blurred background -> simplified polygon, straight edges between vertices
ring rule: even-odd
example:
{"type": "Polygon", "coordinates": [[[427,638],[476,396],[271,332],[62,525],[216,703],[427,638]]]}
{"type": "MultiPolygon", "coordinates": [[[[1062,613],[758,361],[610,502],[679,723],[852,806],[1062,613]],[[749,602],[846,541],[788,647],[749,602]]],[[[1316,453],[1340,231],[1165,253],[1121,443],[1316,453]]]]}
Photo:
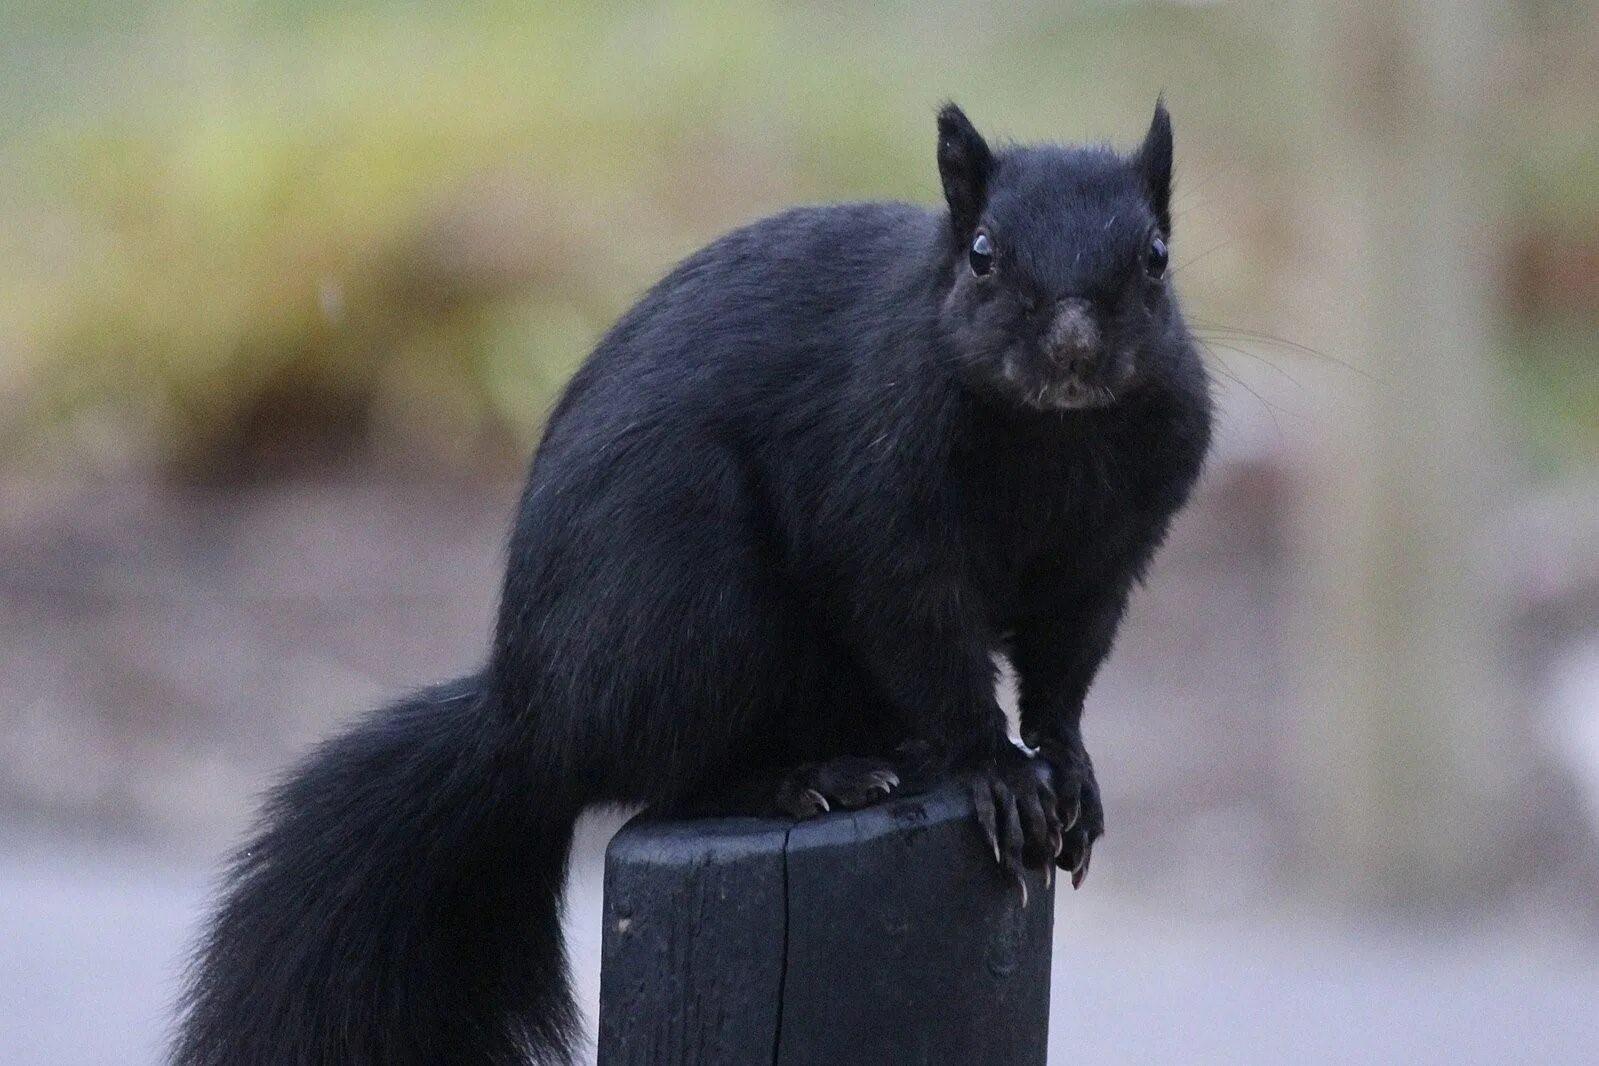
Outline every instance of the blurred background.
{"type": "MultiPolygon", "coordinates": [[[[892,196],[936,202],[932,115],[952,97],[992,136],[1136,143],[1162,90],[1178,130],[1176,275],[1214,374],[1223,414],[1213,463],[1135,606],[1085,719],[1112,823],[1085,890],[1059,898],[1052,1030],[1055,1062],[1599,1062],[1599,101],[1599,7],[1581,2],[1257,2],[576,4],[199,0],[9,0],[0,7],[0,1059],[16,1065],[156,1062],[179,969],[220,858],[245,829],[258,792],[311,739],[405,688],[455,674],[484,654],[512,500],[550,401],[601,330],[676,259],[728,227],[794,202],[892,196]]],[[[571,890],[573,951],[593,1025],[600,851],[614,818],[589,826],[571,890]]]]}

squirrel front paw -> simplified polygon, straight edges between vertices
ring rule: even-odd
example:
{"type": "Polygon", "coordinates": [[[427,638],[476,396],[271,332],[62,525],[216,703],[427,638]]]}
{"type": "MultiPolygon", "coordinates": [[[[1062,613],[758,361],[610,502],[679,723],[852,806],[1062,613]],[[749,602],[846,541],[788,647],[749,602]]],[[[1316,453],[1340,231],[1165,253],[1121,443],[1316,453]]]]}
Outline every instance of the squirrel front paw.
{"type": "Polygon", "coordinates": [[[979,826],[997,864],[1017,887],[1024,908],[1029,896],[1023,869],[1045,869],[1047,887],[1050,873],[1064,846],[1067,829],[1059,810],[1052,766],[1042,758],[1034,758],[1008,746],[992,764],[983,766],[968,776],[968,787],[979,826]]]}
{"type": "Polygon", "coordinates": [[[1027,900],[1025,868],[1061,869],[1069,872],[1074,890],[1083,883],[1089,867],[1093,844],[1104,832],[1104,814],[1092,765],[1080,739],[1047,740],[1040,743],[1034,756],[1009,748],[992,764],[973,773],[967,780],[978,823],[997,863],[1016,885],[1024,907],[1027,900]]]}
{"type": "Polygon", "coordinates": [[[1104,812],[1093,766],[1079,735],[1074,733],[1064,738],[1045,738],[1033,744],[1038,750],[1038,759],[1050,768],[1052,790],[1059,800],[1059,816],[1063,833],[1061,844],[1055,851],[1055,863],[1063,870],[1070,871],[1073,888],[1081,886],[1088,871],[1093,845],[1105,832],[1104,812]]]}

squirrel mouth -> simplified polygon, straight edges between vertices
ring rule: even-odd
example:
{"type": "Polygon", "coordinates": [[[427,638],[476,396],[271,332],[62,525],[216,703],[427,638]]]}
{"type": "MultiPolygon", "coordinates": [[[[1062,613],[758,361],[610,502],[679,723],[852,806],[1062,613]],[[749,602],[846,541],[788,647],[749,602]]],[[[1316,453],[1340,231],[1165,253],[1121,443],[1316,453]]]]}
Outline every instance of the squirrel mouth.
{"type": "Polygon", "coordinates": [[[1113,405],[1118,401],[1123,387],[1130,383],[1131,373],[1121,375],[1113,382],[1086,381],[1082,373],[1073,369],[1061,368],[1051,375],[1025,372],[1018,357],[1010,356],[1003,361],[1000,387],[1013,403],[1032,410],[1054,412],[1100,409],[1113,405]]]}
{"type": "Polygon", "coordinates": [[[1086,383],[1074,378],[1045,385],[1025,396],[1024,401],[1028,407],[1048,411],[1081,410],[1101,408],[1113,404],[1117,397],[1113,390],[1106,386],[1086,383]]]}

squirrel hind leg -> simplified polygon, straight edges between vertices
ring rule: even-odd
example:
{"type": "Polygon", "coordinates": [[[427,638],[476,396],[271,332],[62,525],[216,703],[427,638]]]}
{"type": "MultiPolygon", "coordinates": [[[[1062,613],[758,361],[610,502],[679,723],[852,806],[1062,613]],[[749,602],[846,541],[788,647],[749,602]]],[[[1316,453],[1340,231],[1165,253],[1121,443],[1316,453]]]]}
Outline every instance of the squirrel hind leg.
{"type": "Polygon", "coordinates": [[[792,817],[809,817],[836,809],[857,809],[869,806],[888,798],[902,784],[897,765],[890,759],[860,756],[841,756],[824,762],[804,764],[791,770],[780,779],[770,801],[778,811],[792,817]]]}
{"type": "Polygon", "coordinates": [[[902,788],[902,768],[894,759],[853,755],[842,756],[784,767],[769,765],[762,769],[742,773],[666,805],[663,812],[678,817],[710,817],[749,816],[766,818],[808,818],[833,811],[861,809],[883,801],[902,788]]]}

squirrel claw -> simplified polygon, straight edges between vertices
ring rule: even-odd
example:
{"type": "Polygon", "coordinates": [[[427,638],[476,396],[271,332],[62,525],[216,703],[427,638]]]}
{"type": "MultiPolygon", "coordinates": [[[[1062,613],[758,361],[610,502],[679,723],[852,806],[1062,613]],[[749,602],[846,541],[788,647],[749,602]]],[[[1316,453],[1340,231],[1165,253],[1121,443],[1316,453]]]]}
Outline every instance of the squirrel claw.
{"type": "MultiPolygon", "coordinates": [[[[1074,797],[1072,808],[1069,816],[1063,819],[1062,830],[1070,830],[1077,824],[1081,817],[1082,811],[1081,797],[1074,797]]],[[[1056,848],[1056,855],[1059,855],[1059,848],[1056,848]]]]}
{"type": "Polygon", "coordinates": [[[1072,872],[1071,879],[1074,891],[1079,888],[1085,879],[1088,871],[1091,854],[1091,848],[1086,848],[1072,872]]]}
{"type": "Polygon", "coordinates": [[[795,817],[808,817],[838,809],[851,810],[872,805],[891,795],[899,783],[899,776],[884,760],[845,755],[826,762],[805,764],[789,772],[778,786],[775,805],[782,812],[795,817]]]}

